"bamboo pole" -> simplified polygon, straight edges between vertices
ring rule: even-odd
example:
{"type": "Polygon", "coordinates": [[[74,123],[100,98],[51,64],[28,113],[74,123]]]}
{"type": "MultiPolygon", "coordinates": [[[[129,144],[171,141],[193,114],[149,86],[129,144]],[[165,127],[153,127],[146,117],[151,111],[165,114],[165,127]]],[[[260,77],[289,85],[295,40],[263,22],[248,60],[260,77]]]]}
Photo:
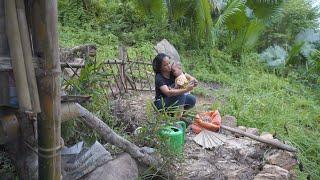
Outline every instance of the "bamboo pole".
{"type": "Polygon", "coordinates": [[[39,179],[52,180],[61,179],[61,157],[59,149],[60,149],[61,127],[61,114],[60,77],[61,71],[59,59],[58,48],[57,19],[57,0],[34,0],[31,7],[32,25],[32,30],[33,36],[32,36],[35,54],[39,56],[40,66],[37,72],[37,81],[39,89],[40,104],[41,110],[40,116],[38,118],[38,147],[39,157],[39,179]]]}
{"type": "Polygon", "coordinates": [[[14,0],[5,0],[4,3],[5,7],[6,23],[6,31],[8,38],[9,43],[10,53],[12,57],[12,65],[16,83],[16,86],[18,90],[17,93],[19,103],[19,107],[21,111],[32,110],[32,106],[30,96],[27,80],[25,65],[23,58],[23,52],[22,48],[19,28],[16,10],[16,5],[14,0]]]}
{"type": "Polygon", "coordinates": [[[36,78],[34,68],[32,56],[32,53],[30,45],[30,40],[25,11],[24,0],[16,0],[17,12],[19,27],[20,31],[21,41],[25,66],[30,93],[30,96],[32,104],[32,108],[34,113],[38,113],[41,111],[40,108],[40,104],[39,99],[38,90],[36,82],[36,78]]]}

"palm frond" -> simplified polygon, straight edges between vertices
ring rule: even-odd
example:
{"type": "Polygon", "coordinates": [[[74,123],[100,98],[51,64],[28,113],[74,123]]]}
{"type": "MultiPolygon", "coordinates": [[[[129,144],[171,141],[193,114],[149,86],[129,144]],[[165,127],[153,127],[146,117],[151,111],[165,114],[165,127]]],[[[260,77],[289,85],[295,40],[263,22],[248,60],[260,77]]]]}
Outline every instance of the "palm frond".
{"type": "Polygon", "coordinates": [[[213,7],[212,9],[217,12],[220,13],[221,13],[222,9],[223,10],[227,3],[227,0],[210,0],[211,6],[213,7]]]}
{"type": "Polygon", "coordinates": [[[159,18],[162,16],[165,7],[163,1],[164,0],[151,0],[153,1],[147,0],[138,0],[134,1],[137,8],[142,14],[147,15],[154,15],[159,18]]]}
{"type": "Polygon", "coordinates": [[[192,8],[192,1],[190,0],[166,0],[167,10],[168,8],[168,13],[172,16],[173,20],[177,20],[186,15],[189,9],[192,8]]]}
{"type": "Polygon", "coordinates": [[[254,0],[255,2],[269,4],[275,4],[279,2],[279,0],[254,0]]]}
{"type": "Polygon", "coordinates": [[[190,25],[191,39],[195,44],[193,45],[199,46],[201,41],[205,41],[211,43],[212,39],[211,33],[213,25],[212,19],[211,17],[212,7],[208,0],[193,0],[192,4],[192,8],[188,12],[186,15],[187,18],[190,19],[190,25]]]}
{"type": "Polygon", "coordinates": [[[281,6],[283,1],[281,0],[271,1],[273,0],[248,0],[246,4],[249,8],[253,10],[254,14],[257,18],[265,19],[269,19],[274,13],[278,11],[277,9],[281,6]]]}
{"type": "Polygon", "coordinates": [[[288,54],[288,58],[286,60],[285,64],[286,66],[290,64],[294,64],[293,59],[294,61],[294,57],[296,57],[300,52],[304,44],[304,42],[296,42],[292,47],[289,53],[288,54]]]}
{"type": "Polygon", "coordinates": [[[275,68],[281,66],[283,66],[288,55],[286,51],[281,47],[277,45],[274,45],[269,47],[260,54],[260,57],[263,62],[267,62],[265,63],[270,67],[275,68]]]}
{"type": "Polygon", "coordinates": [[[197,28],[199,35],[203,36],[210,32],[213,24],[211,16],[211,7],[208,0],[198,0],[196,1],[195,12],[195,20],[194,24],[197,28]]]}
{"type": "Polygon", "coordinates": [[[245,3],[245,0],[230,0],[225,9],[221,15],[218,18],[214,26],[215,31],[216,30],[220,29],[222,25],[226,22],[226,20],[234,14],[242,10],[240,9],[243,8],[245,3]]]}
{"type": "Polygon", "coordinates": [[[246,49],[250,49],[254,47],[256,44],[260,36],[264,30],[265,28],[265,24],[260,20],[256,19],[251,21],[246,31],[246,33],[244,39],[244,46],[246,49]]]}
{"type": "Polygon", "coordinates": [[[240,57],[241,54],[246,51],[252,51],[259,39],[259,38],[264,30],[265,30],[265,26],[262,20],[254,19],[248,24],[248,26],[238,30],[236,35],[231,44],[230,49],[230,50],[234,57],[240,57]]]}

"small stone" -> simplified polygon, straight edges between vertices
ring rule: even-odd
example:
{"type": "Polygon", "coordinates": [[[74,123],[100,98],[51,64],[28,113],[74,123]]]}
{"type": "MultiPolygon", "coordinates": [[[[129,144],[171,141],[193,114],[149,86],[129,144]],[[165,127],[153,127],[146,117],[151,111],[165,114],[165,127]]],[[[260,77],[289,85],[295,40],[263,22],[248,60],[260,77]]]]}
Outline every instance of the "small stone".
{"type": "Polygon", "coordinates": [[[289,152],[281,150],[274,150],[276,151],[271,151],[271,152],[266,154],[264,158],[265,158],[266,162],[273,165],[276,165],[287,170],[292,170],[297,163],[297,161],[293,154],[289,152]]]}
{"type": "Polygon", "coordinates": [[[265,139],[269,139],[269,140],[273,139],[273,135],[267,132],[262,132],[260,136],[261,138],[265,139]]]}
{"type": "MultiPolygon", "coordinates": [[[[237,129],[241,131],[246,132],[246,127],[242,126],[238,126],[237,129]]],[[[242,137],[244,136],[237,133],[233,134],[236,136],[234,137],[240,138],[238,137],[242,137]]]]}
{"type": "Polygon", "coordinates": [[[266,164],[263,168],[263,170],[257,174],[254,178],[254,180],[289,180],[290,174],[289,176],[289,171],[286,170],[280,167],[273,165],[266,164]]]}
{"type": "Polygon", "coordinates": [[[237,121],[235,117],[230,115],[226,115],[222,117],[222,122],[221,120],[222,125],[224,125],[235,128],[237,124],[237,121]]]}
{"type": "Polygon", "coordinates": [[[259,136],[259,130],[256,128],[248,128],[247,127],[246,132],[254,135],[259,136]]]}
{"type": "Polygon", "coordinates": [[[245,132],[246,131],[246,127],[244,126],[238,126],[238,129],[245,132]]]}

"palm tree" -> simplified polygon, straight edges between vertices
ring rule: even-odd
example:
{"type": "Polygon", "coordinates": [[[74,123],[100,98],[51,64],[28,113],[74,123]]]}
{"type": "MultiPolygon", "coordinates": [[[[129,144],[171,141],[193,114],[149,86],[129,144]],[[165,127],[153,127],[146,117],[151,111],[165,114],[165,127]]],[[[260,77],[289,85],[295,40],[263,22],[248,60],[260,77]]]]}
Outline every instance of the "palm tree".
{"type": "Polygon", "coordinates": [[[211,33],[213,25],[211,15],[213,7],[210,0],[205,0],[151,0],[134,0],[137,7],[142,13],[153,16],[160,19],[164,17],[167,18],[169,30],[185,29],[190,32],[191,42],[195,42],[195,46],[199,47],[202,41],[207,42],[205,43],[211,42],[212,37],[211,33]]]}
{"type": "Polygon", "coordinates": [[[229,0],[226,6],[222,11],[222,13],[215,22],[213,31],[214,36],[214,40],[217,41],[219,36],[220,29],[226,28],[230,37],[228,49],[235,58],[238,60],[243,52],[252,50],[255,46],[258,41],[260,36],[263,32],[269,23],[271,18],[272,20],[275,15],[279,15],[281,12],[280,6],[282,2],[278,0],[229,0]]]}

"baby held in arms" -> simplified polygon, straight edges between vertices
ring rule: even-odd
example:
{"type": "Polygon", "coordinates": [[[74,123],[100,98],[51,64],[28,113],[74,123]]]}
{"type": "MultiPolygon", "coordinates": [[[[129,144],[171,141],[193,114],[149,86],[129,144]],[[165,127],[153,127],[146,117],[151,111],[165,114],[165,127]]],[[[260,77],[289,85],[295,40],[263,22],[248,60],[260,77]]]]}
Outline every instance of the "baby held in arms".
{"type": "MultiPolygon", "coordinates": [[[[173,63],[171,67],[171,70],[175,78],[175,88],[178,89],[182,89],[186,88],[186,86],[190,83],[194,84],[196,81],[193,77],[186,73],[183,73],[182,70],[181,65],[177,64],[178,63],[173,63]]],[[[190,94],[190,92],[188,92],[184,94],[190,94]]]]}

